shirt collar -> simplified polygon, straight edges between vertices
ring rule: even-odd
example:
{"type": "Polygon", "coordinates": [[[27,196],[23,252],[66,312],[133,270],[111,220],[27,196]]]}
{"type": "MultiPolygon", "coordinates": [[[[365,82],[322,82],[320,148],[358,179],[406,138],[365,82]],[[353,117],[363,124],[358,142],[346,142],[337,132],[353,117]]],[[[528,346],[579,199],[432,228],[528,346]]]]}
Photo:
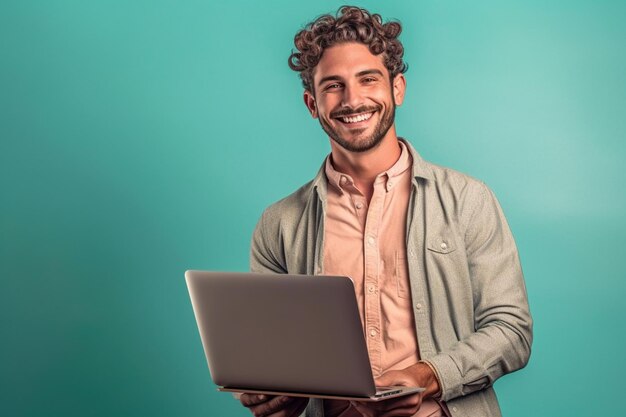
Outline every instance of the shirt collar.
{"type": "Polygon", "coordinates": [[[329,184],[337,189],[341,193],[343,193],[345,187],[349,185],[353,185],[353,180],[348,174],[344,174],[334,169],[331,159],[332,159],[332,154],[329,154],[325,160],[324,170],[329,184]]]}
{"type": "MultiPolygon", "coordinates": [[[[401,149],[400,156],[393,166],[378,175],[375,182],[385,181],[385,188],[388,192],[395,184],[395,178],[402,174],[411,167],[411,155],[407,147],[403,141],[399,141],[399,145],[401,149]]],[[[354,185],[354,181],[350,175],[337,171],[334,167],[332,161],[332,154],[329,154],[325,161],[324,170],[329,184],[335,188],[342,194],[344,191],[351,192],[355,191],[354,185]]]]}
{"type": "MultiPolygon", "coordinates": [[[[418,178],[422,178],[428,180],[433,180],[434,178],[431,168],[428,165],[421,157],[418,152],[414,149],[410,142],[403,138],[398,138],[400,142],[404,144],[409,152],[412,160],[412,169],[413,177],[418,178]]],[[[313,181],[313,186],[322,202],[325,203],[326,195],[327,176],[325,172],[326,164],[330,155],[329,155],[323,163],[313,181]]]]}
{"type": "Polygon", "coordinates": [[[408,150],[411,155],[413,167],[413,177],[426,179],[433,180],[434,178],[432,170],[428,165],[421,157],[418,152],[414,149],[410,142],[409,142],[403,138],[399,138],[399,141],[405,144],[408,150]]]}

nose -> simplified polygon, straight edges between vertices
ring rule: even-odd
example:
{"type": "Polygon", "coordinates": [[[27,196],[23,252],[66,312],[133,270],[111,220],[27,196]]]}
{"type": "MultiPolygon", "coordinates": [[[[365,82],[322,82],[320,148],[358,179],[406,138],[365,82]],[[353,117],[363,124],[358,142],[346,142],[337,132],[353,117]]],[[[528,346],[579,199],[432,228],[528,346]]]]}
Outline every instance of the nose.
{"type": "Polygon", "coordinates": [[[342,101],[342,107],[346,107],[354,109],[362,105],[363,103],[363,97],[359,88],[358,84],[351,83],[347,83],[344,87],[342,101]]]}

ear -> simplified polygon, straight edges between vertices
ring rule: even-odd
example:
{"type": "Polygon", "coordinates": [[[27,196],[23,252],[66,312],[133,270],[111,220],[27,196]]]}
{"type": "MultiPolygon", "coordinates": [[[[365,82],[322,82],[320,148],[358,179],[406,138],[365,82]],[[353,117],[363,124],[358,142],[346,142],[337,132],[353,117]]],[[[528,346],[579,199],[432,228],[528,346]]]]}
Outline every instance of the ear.
{"type": "Polygon", "coordinates": [[[400,106],[403,102],[405,93],[406,85],[406,80],[403,74],[399,72],[395,77],[392,84],[394,101],[397,106],[400,106]]]}
{"type": "Polygon", "coordinates": [[[318,116],[317,106],[316,103],[315,98],[311,92],[305,89],[303,98],[306,106],[310,113],[313,118],[317,118],[318,116]]]}

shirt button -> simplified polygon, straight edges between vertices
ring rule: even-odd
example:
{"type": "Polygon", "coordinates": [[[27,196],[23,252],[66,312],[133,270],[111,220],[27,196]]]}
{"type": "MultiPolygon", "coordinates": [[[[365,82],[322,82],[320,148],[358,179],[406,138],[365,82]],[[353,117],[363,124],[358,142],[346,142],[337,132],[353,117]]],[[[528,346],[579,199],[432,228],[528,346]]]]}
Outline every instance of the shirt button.
{"type": "Polygon", "coordinates": [[[444,242],[442,242],[440,246],[442,250],[446,250],[448,247],[448,245],[444,242]]]}
{"type": "Polygon", "coordinates": [[[452,409],[455,413],[456,412],[458,411],[458,408],[455,406],[453,406],[452,409]]]}
{"type": "Polygon", "coordinates": [[[376,288],[372,285],[370,285],[369,287],[368,285],[368,290],[370,293],[374,293],[375,289],[376,288]]]}
{"type": "Polygon", "coordinates": [[[369,238],[368,236],[367,242],[368,240],[368,244],[373,245],[375,243],[375,239],[374,238],[370,236],[369,238]]]}
{"type": "Polygon", "coordinates": [[[415,306],[415,307],[417,310],[421,310],[422,308],[423,307],[421,303],[417,303],[415,306]]]}
{"type": "Polygon", "coordinates": [[[375,329],[371,329],[370,331],[370,335],[371,337],[375,337],[377,335],[377,331],[375,329]]]}
{"type": "Polygon", "coordinates": [[[359,202],[360,203],[356,203],[355,206],[357,209],[361,209],[363,206],[363,204],[359,202]]]}

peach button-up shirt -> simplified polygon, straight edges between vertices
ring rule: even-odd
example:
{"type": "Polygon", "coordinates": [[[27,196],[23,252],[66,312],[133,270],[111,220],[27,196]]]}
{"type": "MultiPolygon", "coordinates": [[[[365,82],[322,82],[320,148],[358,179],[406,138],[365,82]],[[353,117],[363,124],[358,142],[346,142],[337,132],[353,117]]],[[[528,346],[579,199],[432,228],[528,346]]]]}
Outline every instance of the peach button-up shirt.
{"type": "MultiPolygon", "coordinates": [[[[390,370],[400,370],[416,363],[419,359],[418,347],[413,318],[406,252],[406,223],[411,187],[412,163],[410,154],[402,142],[398,142],[401,149],[401,156],[391,168],[377,176],[374,182],[374,191],[369,204],[350,176],[334,170],[330,156],[326,159],[325,171],[328,182],[327,206],[325,222],[324,251],[324,275],[350,276],[354,282],[357,299],[365,334],[373,374],[375,378],[390,370]]],[[[355,409],[347,408],[347,403],[340,401],[325,401],[326,415],[346,417],[361,416],[355,409]]],[[[441,416],[441,409],[435,400],[427,399],[415,417],[441,416]]]]}

